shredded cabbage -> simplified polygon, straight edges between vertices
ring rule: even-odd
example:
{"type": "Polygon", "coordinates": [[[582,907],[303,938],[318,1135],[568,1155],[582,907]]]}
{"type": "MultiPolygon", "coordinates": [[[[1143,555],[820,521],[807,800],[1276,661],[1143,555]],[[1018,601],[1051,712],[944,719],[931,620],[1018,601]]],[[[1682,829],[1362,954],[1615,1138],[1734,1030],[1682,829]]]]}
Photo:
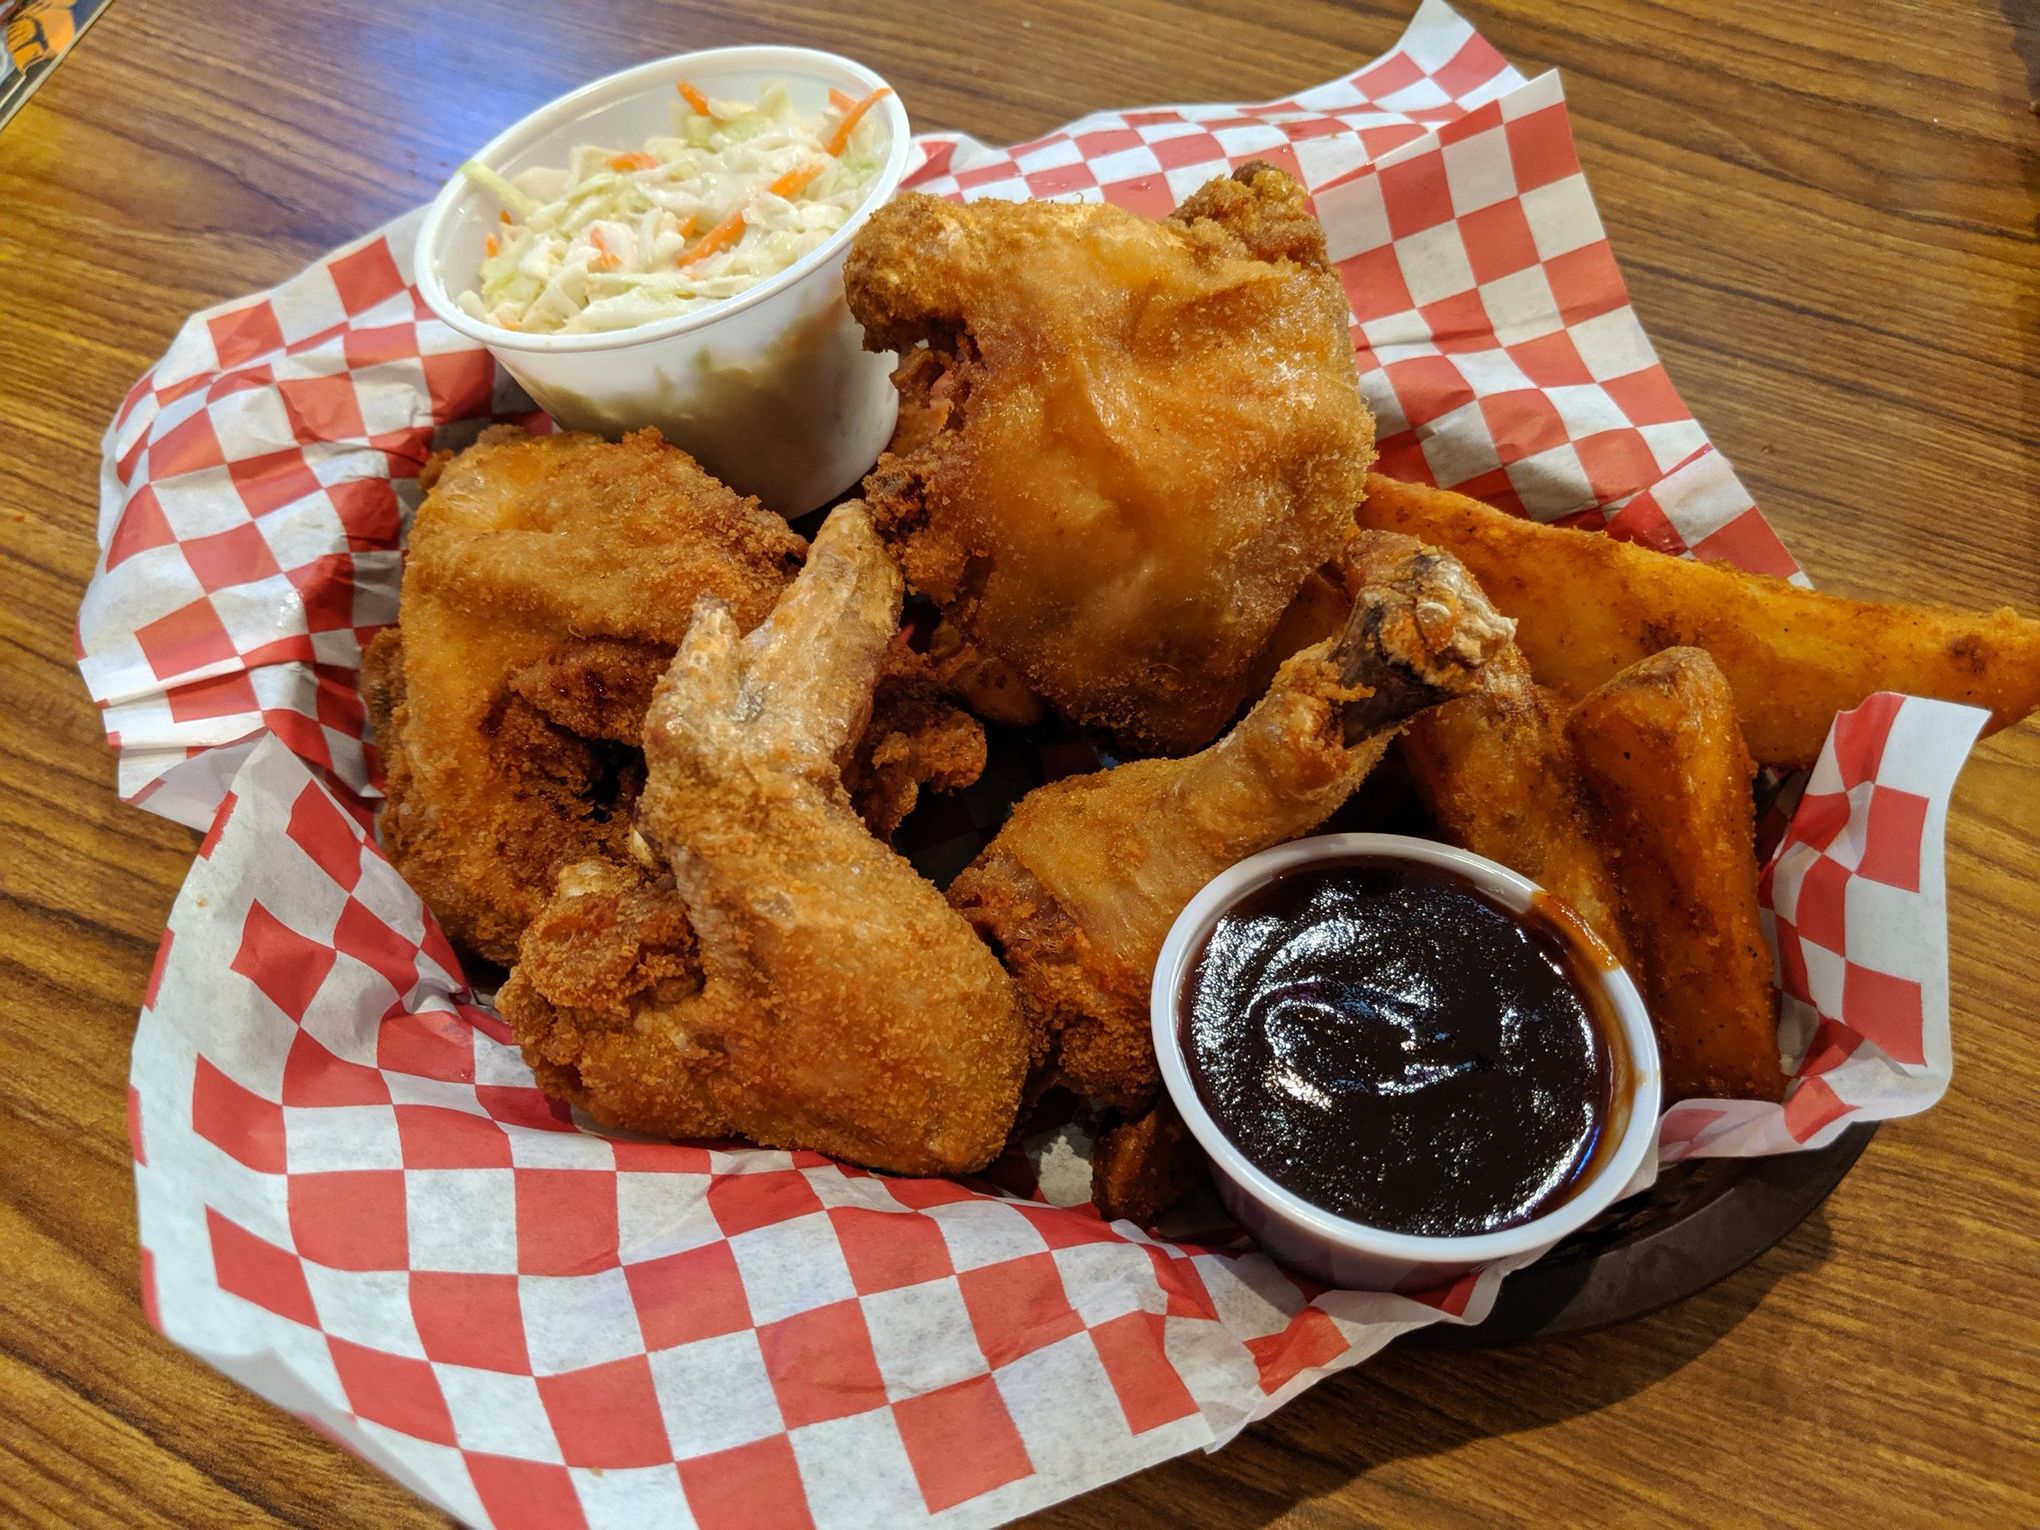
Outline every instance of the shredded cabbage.
{"type": "Polygon", "coordinates": [[[773,82],[755,103],[709,99],[706,115],[676,99],[674,132],[652,137],[637,152],[583,144],[572,151],[566,168],[533,168],[510,179],[471,160],[460,171],[503,203],[504,222],[491,233],[477,288],[460,292],[456,304],[473,318],[524,332],[568,334],[613,331],[689,313],[741,292],[793,264],[841,229],[863,200],[885,158],[885,129],[875,112],[864,112],[836,155],[828,151],[852,107],[839,97],[812,122],[799,115],[781,82],[773,82]]]}

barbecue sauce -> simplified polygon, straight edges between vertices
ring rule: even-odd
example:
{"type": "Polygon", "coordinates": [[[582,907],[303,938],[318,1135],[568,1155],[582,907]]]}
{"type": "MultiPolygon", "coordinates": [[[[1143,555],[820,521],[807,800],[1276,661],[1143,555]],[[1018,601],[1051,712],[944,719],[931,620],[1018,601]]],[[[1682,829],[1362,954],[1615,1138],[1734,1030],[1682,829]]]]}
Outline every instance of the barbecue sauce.
{"type": "Polygon", "coordinates": [[[1180,1009],[1184,1052],[1195,1088],[1222,1132],[1261,1170],[1301,1198],[1350,1220],[1394,1232],[1435,1236],[1475,1235],[1516,1226],[1565,1201],[1621,1129],[1612,1116],[1622,1068],[1621,1032],[1598,981],[1610,960],[1567,909],[1541,898],[1528,915],[1510,912],[1458,874],[1396,859],[1358,858],[1300,868],[1251,891],[1220,918],[1184,979],[1180,1009]]]}

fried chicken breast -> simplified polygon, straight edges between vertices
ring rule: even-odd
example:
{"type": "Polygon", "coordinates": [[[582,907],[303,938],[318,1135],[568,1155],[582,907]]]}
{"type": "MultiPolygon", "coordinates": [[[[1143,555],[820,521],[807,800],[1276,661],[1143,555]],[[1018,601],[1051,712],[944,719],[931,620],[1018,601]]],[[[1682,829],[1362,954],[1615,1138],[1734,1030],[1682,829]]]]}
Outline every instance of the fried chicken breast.
{"type": "Polygon", "coordinates": [[[1144,750],[1179,754],[1206,744],[1241,706],[1251,665],[1306,578],[1346,542],[1373,452],[1373,421],[1359,391],[1345,299],[1300,185],[1259,163],[1205,186],[1162,223],[1107,205],[986,201],[964,206],[909,192],[875,214],[854,242],[844,271],[849,301],[872,349],[901,351],[902,423],[865,487],[875,521],[915,587],[933,599],[970,642],[1068,715],[1144,750]]]}

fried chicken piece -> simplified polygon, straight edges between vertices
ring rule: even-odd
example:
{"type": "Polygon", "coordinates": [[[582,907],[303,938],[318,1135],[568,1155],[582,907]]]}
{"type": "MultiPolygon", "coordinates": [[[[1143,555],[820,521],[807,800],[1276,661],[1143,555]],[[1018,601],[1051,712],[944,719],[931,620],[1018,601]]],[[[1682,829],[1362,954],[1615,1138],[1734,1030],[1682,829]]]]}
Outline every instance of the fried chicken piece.
{"type": "Polygon", "coordinates": [[[1092,1201],[1106,1219],[1124,1219],[1148,1227],[1193,1185],[1205,1167],[1204,1157],[1166,1095],[1161,1096],[1143,1113],[1115,1125],[1095,1139],[1091,1153],[1092,1201]]]}
{"type": "Polygon", "coordinates": [[[1415,717],[1399,744],[1419,795],[1446,839],[1524,875],[1571,907],[1625,966],[1632,955],[1622,922],[1620,891],[1595,824],[1567,728],[1568,702],[1532,681],[1521,653],[1513,647],[1487,664],[1480,689],[1415,717]]]}
{"type": "Polygon", "coordinates": [[[685,630],[685,614],[702,593],[727,601],[746,626],[761,621],[800,558],[804,544],[779,517],[722,486],[650,430],[613,444],[585,435],[532,436],[500,426],[428,473],[428,492],[411,528],[397,630],[378,636],[368,656],[365,690],[387,770],[380,834],[392,860],[458,944],[497,962],[512,960],[522,928],[545,899],[555,865],[592,857],[620,858],[637,772],[629,714],[685,630]]]}
{"type": "Polygon", "coordinates": [[[561,868],[551,898],[520,944],[520,966],[524,981],[563,1009],[591,1015],[623,1014],[634,1001],[650,996],[672,1001],[698,992],[701,985],[697,941],[669,878],[635,862],[585,861],[561,868]]]}
{"type": "Polygon", "coordinates": [[[932,675],[979,717],[1016,726],[1029,726],[1040,722],[1046,714],[1041,700],[1010,665],[990,656],[966,640],[954,623],[943,617],[933,630],[926,656],[932,675]]]}
{"type": "MultiPolygon", "coordinates": [[[[631,807],[642,779],[641,728],[654,686],[669,664],[697,595],[724,599],[746,630],[763,619],[806,551],[804,541],[755,500],[736,496],[649,429],[612,444],[584,434],[536,437],[502,426],[486,431],[470,450],[428,466],[428,493],[412,529],[398,627],[377,635],[364,658],[361,686],[387,769],[381,832],[388,854],[459,945],[498,963],[514,959],[520,932],[547,898],[557,866],[589,859],[622,860],[631,807]]],[[[983,765],[982,730],[943,699],[925,664],[902,647],[890,666],[871,733],[858,744],[859,802],[883,834],[907,814],[922,784],[965,785],[983,765]]]]}
{"type": "Polygon", "coordinates": [[[671,659],[673,650],[667,645],[597,638],[567,640],[550,650],[543,659],[508,676],[508,690],[530,704],[553,725],[581,737],[639,746],[643,719],[655,687],[671,659]]]}
{"type": "Polygon", "coordinates": [[[421,766],[415,746],[404,643],[399,629],[387,629],[373,639],[363,658],[363,698],[382,751],[385,774],[382,837],[392,857],[458,944],[492,961],[504,961],[514,950],[514,935],[549,883],[552,869],[562,858],[622,854],[630,807],[643,776],[637,750],[562,728],[515,690],[516,678],[543,667],[543,659],[503,678],[475,721],[471,749],[491,773],[487,787],[476,799],[442,802],[434,797],[445,777],[433,772],[430,752],[421,766]],[[498,832],[494,865],[484,865],[479,849],[463,848],[463,832],[498,832]]]}
{"type": "Polygon", "coordinates": [[[875,690],[871,715],[843,769],[843,782],[860,817],[875,835],[887,840],[917,804],[922,787],[954,791],[977,781],[988,758],[983,726],[957,709],[929,661],[897,639],[888,650],[875,690]]]}
{"type": "Polygon", "coordinates": [[[612,1124],[674,1137],[735,1132],[767,1146],[812,1148],[876,1168],[908,1173],[966,1173],[984,1167],[1005,1145],[1030,1056],[1026,1026],[1010,979],[935,888],[871,834],[852,809],[839,764],[865,724],[897,630],[902,580],[859,504],[839,506],[819,532],[806,566],[764,623],[746,639],[730,606],[705,597],[644,721],[648,779],[638,801],[637,828],[670,873],[662,882],[615,868],[563,875],[558,896],[528,930],[500,1007],[544,1085],[612,1124]]]}
{"type": "Polygon", "coordinates": [[[844,270],[849,301],[872,349],[901,351],[902,418],[893,444],[864,485],[879,530],[900,555],[908,578],[981,650],[1066,714],[1145,750],[1182,753],[1206,744],[1240,708],[1252,663],[1306,578],[1346,542],[1373,448],[1373,421],[1359,391],[1345,298],[1299,184],[1260,163],[1205,186],[1163,223],[1108,205],[986,201],[964,206],[909,192],[875,213],[854,242],[844,270]]]}
{"type": "Polygon", "coordinates": [[[1772,955],[1762,929],[1752,790],[1755,766],[1743,739],[1729,682],[1704,650],[1672,648],[1630,667],[1582,700],[1570,716],[1570,735],[1595,799],[1619,880],[1630,943],[1642,963],[1637,975],[1658,1039],[1666,1103],[1697,1097],[1778,1100],[1785,1086],[1777,1040],[1772,955]]]}
{"type": "Polygon", "coordinates": [[[582,1105],[602,1119],[672,1136],[721,1137],[735,1130],[706,1089],[699,1067],[709,1055],[676,1035],[649,1040],[638,1028],[639,1015],[676,1013],[703,988],[699,951],[687,910],[668,877],[634,863],[592,860],[561,867],[550,898],[522,932],[517,964],[497,996],[497,1009],[510,1028],[541,1089],[551,1097],[582,1105]]]}
{"type": "Polygon", "coordinates": [[[661,877],[636,863],[592,860],[560,867],[551,896],[523,931],[517,964],[497,996],[497,1010],[511,1029],[540,1088],[551,1097],[582,1105],[602,1119],[672,1136],[721,1137],[734,1130],[696,1069],[710,1054],[671,1036],[652,1041],[638,1031],[638,1015],[676,1012],[702,990],[702,972],[692,925],[669,876],[661,877]]]}
{"type": "Polygon", "coordinates": [[[1501,610],[1519,621],[1518,640],[1538,680],[1576,700],[1638,660],[1675,645],[1705,648],[1727,678],[1749,747],[1759,762],[1780,767],[1805,767],[1816,761],[1837,712],[1854,708],[1875,691],[1894,691],[1961,702],[1991,710],[1985,733],[2013,725],[2040,705],[2040,621],[2004,609],[1982,615],[1943,607],[1851,601],[1717,563],[1678,558],[1601,534],[1534,523],[1457,494],[1371,475],[1358,515],[1361,525],[1416,535],[1461,557],[1501,610]]]}
{"type": "Polygon", "coordinates": [[[993,843],[951,884],[949,899],[1003,957],[1037,1026],[1056,1077],[1076,1092],[1131,1114],[1146,1108],[1160,1082],[1149,1037],[1148,984],[1163,941],[1178,912],[1213,875],[1246,856],[1311,830],[1340,805],[1377,761],[1406,720],[1427,706],[1470,689],[1487,657],[1505,645],[1511,633],[1456,562],[1406,537],[1369,535],[1354,550],[1359,593],[1342,633],[1287,660],[1266,695],[1223,740],[1188,760],[1143,760],[1038,787],[1019,803],[993,843]]]}

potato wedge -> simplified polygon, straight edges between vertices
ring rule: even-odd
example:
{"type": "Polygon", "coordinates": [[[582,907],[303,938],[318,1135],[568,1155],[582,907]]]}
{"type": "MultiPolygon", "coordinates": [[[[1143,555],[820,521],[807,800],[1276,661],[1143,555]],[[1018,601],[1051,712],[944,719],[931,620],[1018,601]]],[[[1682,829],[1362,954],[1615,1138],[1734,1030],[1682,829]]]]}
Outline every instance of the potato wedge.
{"type": "Polygon", "coordinates": [[[1531,682],[1520,654],[1488,663],[1489,686],[1418,715],[1403,735],[1400,747],[1420,796],[1446,839],[1520,873],[1569,905],[1626,966],[1630,956],[1616,884],[1586,808],[1567,728],[1568,703],[1551,691],[1531,682]]]}
{"type": "Polygon", "coordinates": [[[1639,983],[1658,1035],[1666,1104],[1690,1097],[1778,1099],[1786,1082],[1779,1065],[1771,954],[1762,934],[1754,844],[1753,763],[1738,725],[1734,698],[1720,667],[1700,648],[1668,649],[1627,669],[1580,701],[1567,725],[1620,884],[1625,925],[1639,983]]]}
{"type": "Polygon", "coordinates": [[[2005,609],[1982,615],[1942,607],[1856,602],[1715,564],[1676,558],[1596,533],[1542,526],[1456,494],[1371,475],[1358,517],[1364,526],[1413,534],[1460,557],[1499,609],[1519,622],[1517,638],[1537,679],[1576,699],[1637,660],[1674,645],[1694,645],[1710,653],[1731,685],[1745,740],[1758,760],[1781,767],[1809,766],[1817,757],[1836,712],[1852,708],[1873,692],[1888,690],[1973,704],[1993,713],[1987,732],[2016,723],[2040,704],[2040,622],[2005,609]]]}

